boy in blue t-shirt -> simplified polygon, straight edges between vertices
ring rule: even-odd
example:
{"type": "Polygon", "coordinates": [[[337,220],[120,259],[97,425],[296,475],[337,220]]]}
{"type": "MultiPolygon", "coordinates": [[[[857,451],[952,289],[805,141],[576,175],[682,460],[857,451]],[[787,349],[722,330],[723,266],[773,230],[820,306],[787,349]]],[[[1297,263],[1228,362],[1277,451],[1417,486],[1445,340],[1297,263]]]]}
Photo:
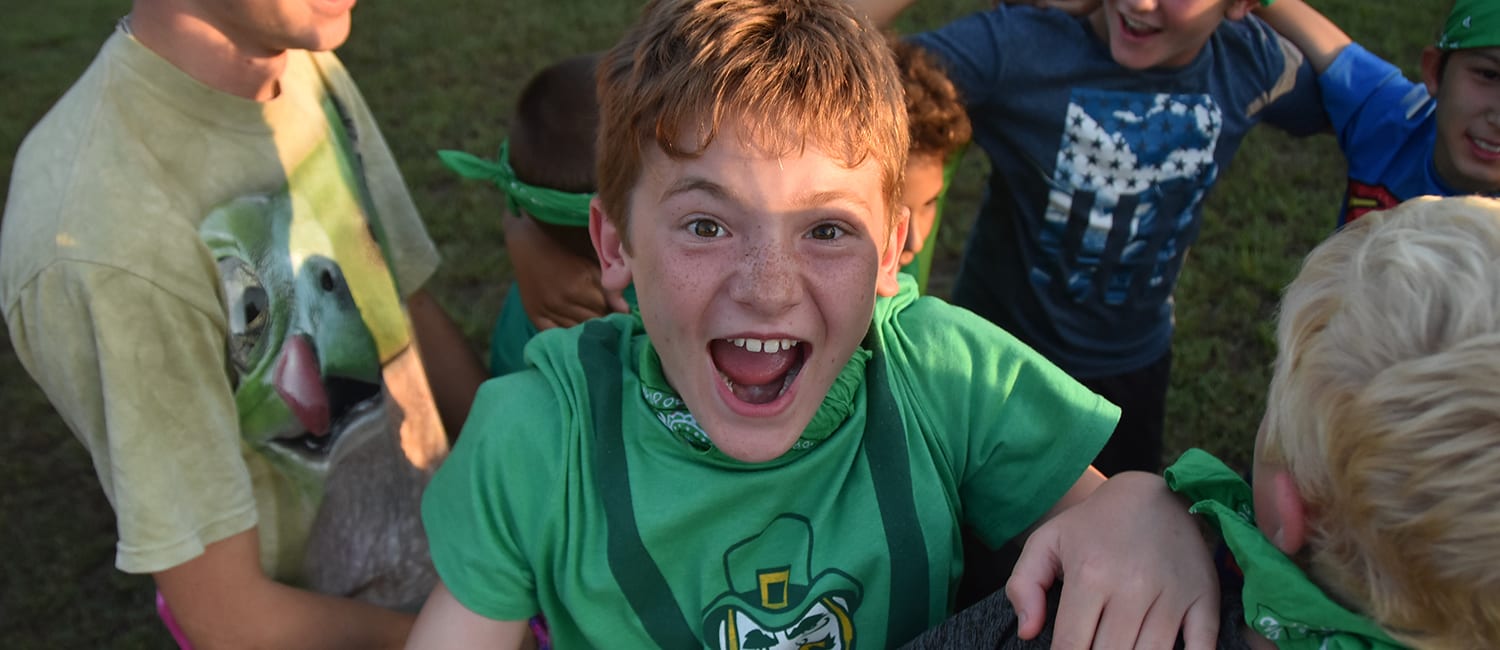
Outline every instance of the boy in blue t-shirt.
{"type": "Polygon", "coordinates": [[[618,291],[634,281],[640,310],[539,334],[526,349],[529,368],[486,383],[460,441],[424,496],[423,515],[442,585],[429,598],[412,637],[412,647],[515,647],[526,640],[525,618],[541,610],[557,647],[895,647],[948,615],[961,566],[959,526],[971,525],[992,543],[1023,537],[1028,543],[1009,589],[1032,637],[1054,616],[1079,647],[1098,636],[1144,647],[1169,647],[1181,627],[1191,649],[1212,646],[1218,597],[1208,553],[1194,525],[1158,475],[1127,473],[1108,480],[1087,466],[1115,424],[1117,410],[992,324],[933,298],[919,298],[909,277],[897,274],[907,218],[898,201],[910,141],[900,80],[884,38],[843,0],[657,0],[600,63],[599,189],[589,219],[604,286],[618,291]],[[1057,612],[1047,612],[1043,589],[1067,575],[1057,612]]]}
{"type": "MultiPolygon", "coordinates": [[[[992,162],[986,195],[970,235],[952,295],[953,301],[1004,327],[1069,373],[1122,408],[1121,424],[1095,465],[1106,472],[1159,469],[1173,321],[1172,293],[1188,249],[1197,238],[1204,199],[1250,128],[1260,120],[1308,134],[1324,127],[1313,75],[1296,48],[1250,14],[1255,0],[1197,0],[1145,3],[1106,0],[1080,16],[1026,6],[1001,5],[912,38],[941,59],[967,105],[976,141],[992,162]]],[[[863,0],[877,22],[891,19],[911,0],[863,0]]]]}
{"type": "Polygon", "coordinates": [[[1422,83],[1414,83],[1403,76],[1398,68],[1364,49],[1328,19],[1301,0],[1280,0],[1256,13],[1302,49],[1318,73],[1325,106],[1348,164],[1348,186],[1338,222],[1340,226],[1370,211],[1386,209],[1411,198],[1427,195],[1448,196],[1466,194],[1495,195],[1500,192],[1500,4],[1486,0],[1458,0],[1449,14],[1439,41],[1421,54],[1422,83]]]}

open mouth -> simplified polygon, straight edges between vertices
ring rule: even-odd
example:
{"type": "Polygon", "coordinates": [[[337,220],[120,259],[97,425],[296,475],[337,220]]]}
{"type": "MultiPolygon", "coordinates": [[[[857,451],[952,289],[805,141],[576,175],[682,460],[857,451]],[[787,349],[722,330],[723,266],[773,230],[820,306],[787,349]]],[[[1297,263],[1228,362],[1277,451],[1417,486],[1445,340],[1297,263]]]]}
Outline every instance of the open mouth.
{"type": "Polygon", "coordinates": [[[1475,148],[1482,154],[1486,154],[1489,156],[1500,156],[1500,143],[1482,139],[1470,135],[1469,139],[1475,148]]]}
{"type": "Polygon", "coordinates": [[[339,377],[330,377],[325,380],[331,422],[326,433],[318,434],[302,430],[294,434],[273,438],[271,443],[313,461],[326,459],[344,432],[368,416],[378,411],[383,399],[380,384],[339,377]]]}
{"type": "Polygon", "coordinates": [[[808,344],[794,339],[731,338],[714,340],[710,344],[710,354],[721,379],[731,394],[740,401],[752,405],[768,404],[783,396],[793,384],[805,363],[808,344]]]}
{"type": "Polygon", "coordinates": [[[1124,14],[1119,14],[1121,29],[1125,34],[1135,37],[1140,38],[1148,37],[1157,33],[1162,30],[1147,23],[1132,18],[1124,14]]]}

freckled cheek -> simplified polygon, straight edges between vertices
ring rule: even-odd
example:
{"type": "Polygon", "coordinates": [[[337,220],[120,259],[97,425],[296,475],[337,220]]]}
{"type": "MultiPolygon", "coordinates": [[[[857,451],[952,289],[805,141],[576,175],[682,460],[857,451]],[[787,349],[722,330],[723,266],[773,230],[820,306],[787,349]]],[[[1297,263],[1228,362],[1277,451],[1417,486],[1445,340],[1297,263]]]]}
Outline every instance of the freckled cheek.
{"type": "Polygon", "coordinates": [[[829,294],[835,299],[847,301],[853,296],[860,296],[868,293],[873,296],[879,268],[879,260],[874,250],[848,255],[821,259],[810,262],[803,266],[803,273],[809,285],[815,293],[829,294]]]}

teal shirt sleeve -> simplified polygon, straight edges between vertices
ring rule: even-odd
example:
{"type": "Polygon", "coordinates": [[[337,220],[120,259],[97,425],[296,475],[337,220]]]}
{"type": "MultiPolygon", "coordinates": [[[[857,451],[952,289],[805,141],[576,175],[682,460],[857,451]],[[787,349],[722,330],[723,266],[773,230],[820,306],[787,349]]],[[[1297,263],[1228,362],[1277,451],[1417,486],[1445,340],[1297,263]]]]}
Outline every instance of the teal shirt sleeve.
{"type": "Polygon", "coordinates": [[[555,414],[560,412],[555,394],[540,372],[531,369],[483,383],[458,442],[425,491],[422,503],[422,517],[435,567],[446,588],[470,611],[493,620],[524,620],[540,611],[532,562],[540,530],[546,528],[549,486],[556,486],[562,452],[556,441],[564,438],[555,414]]]}
{"type": "MultiPolygon", "coordinates": [[[[970,312],[933,298],[915,298],[915,288],[908,283],[902,292],[911,294],[890,321],[893,365],[901,375],[920,427],[943,449],[958,483],[962,516],[990,546],[998,546],[1037,522],[1076,482],[1114,431],[1120,409],[1087,389],[1005,331],[970,312]]],[[[901,295],[891,302],[900,305],[901,295]]]]}

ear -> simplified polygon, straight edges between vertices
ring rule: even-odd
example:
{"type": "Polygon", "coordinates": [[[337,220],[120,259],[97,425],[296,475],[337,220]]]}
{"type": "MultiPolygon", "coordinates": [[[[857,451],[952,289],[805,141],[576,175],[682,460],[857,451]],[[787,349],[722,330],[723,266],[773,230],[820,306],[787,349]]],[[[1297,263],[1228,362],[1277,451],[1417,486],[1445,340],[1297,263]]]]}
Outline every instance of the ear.
{"type": "Polygon", "coordinates": [[[1306,542],[1307,528],[1306,507],[1293,478],[1289,472],[1281,468],[1277,468],[1267,474],[1255,476],[1255,481],[1270,481],[1271,496],[1270,504],[1272,511],[1262,518],[1270,530],[1265,530],[1273,543],[1282,553],[1290,557],[1300,551],[1306,542]]]}
{"type": "Polygon", "coordinates": [[[908,234],[910,223],[911,209],[903,205],[899,209],[896,221],[888,234],[888,238],[882,249],[876,287],[877,295],[887,297],[895,296],[899,290],[900,259],[908,234]]]}
{"type": "Polygon", "coordinates": [[[1434,46],[1428,46],[1423,49],[1421,60],[1421,69],[1423,81],[1430,95],[1436,98],[1441,78],[1441,61],[1443,53],[1434,46]]]}
{"type": "Polygon", "coordinates": [[[589,224],[589,233],[601,266],[601,285],[607,290],[622,291],[629,286],[632,280],[632,273],[629,265],[630,257],[625,245],[624,233],[620,232],[606,214],[599,198],[597,196],[590,201],[589,224]]]}
{"type": "Polygon", "coordinates": [[[1226,7],[1225,16],[1231,20],[1242,20],[1252,12],[1255,7],[1259,5],[1259,0],[1231,0],[1230,5],[1226,7]]]}

